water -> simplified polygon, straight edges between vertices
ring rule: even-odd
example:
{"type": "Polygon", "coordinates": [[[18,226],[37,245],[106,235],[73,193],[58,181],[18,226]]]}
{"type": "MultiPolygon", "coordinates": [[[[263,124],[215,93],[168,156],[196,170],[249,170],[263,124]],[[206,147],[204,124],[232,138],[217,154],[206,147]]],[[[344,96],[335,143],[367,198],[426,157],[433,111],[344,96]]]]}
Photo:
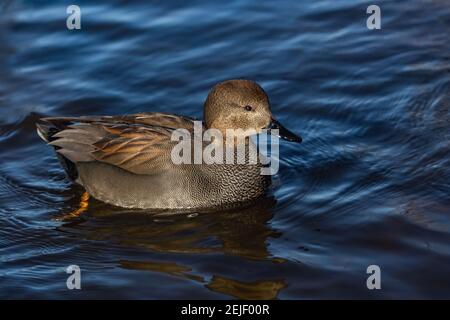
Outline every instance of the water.
{"type": "Polygon", "coordinates": [[[276,298],[283,299],[324,298],[450,298],[450,76],[450,4],[446,1],[378,1],[382,11],[382,29],[374,32],[366,28],[367,1],[227,1],[220,4],[209,1],[153,1],[152,5],[134,1],[76,1],[82,11],[82,31],[66,30],[66,1],[1,1],[0,8],[0,298],[8,298],[276,298]],[[269,93],[275,115],[289,128],[303,136],[303,145],[282,142],[280,170],[266,199],[253,207],[243,210],[162,217],[112,208],[92,199],[88,211],[79,218],[64,223],[54,219],[77,208],[83,190],[69,183],[51,150],[36,135],[34,123],[40,116],[118,114],[163,110],[201,118],[204,98],[212,85],[220,80],[243,77],[258,81],[269,93]],[[65,268],[74,263],[82,269],[82,290],[67,290],[65,268]],[[381,267],[381,290],[366,289],[367,268],[372,263],[381,267]]]}

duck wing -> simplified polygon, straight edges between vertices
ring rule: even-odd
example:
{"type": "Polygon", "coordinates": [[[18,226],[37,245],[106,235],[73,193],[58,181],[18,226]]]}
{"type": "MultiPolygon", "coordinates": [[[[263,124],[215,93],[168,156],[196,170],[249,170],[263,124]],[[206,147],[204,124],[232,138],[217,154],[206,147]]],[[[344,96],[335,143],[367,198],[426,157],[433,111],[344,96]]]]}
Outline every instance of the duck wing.
{"type": "Polygon", "coordinates": [[[194,119],[176,115],[161,113],[140,113],[131,115],[117,116],[98,116],[42,118],[37,124],[38,133],[47,143],[53,146],[58,154],[75,165],[80,162],[89,162],[96,161],[110,164],[136,174],[151,174],[170,165],[170,151],[179,142],[171,140],[172,132],[177,129],[185,129],[192,133],[194,126],[194,119]]]}

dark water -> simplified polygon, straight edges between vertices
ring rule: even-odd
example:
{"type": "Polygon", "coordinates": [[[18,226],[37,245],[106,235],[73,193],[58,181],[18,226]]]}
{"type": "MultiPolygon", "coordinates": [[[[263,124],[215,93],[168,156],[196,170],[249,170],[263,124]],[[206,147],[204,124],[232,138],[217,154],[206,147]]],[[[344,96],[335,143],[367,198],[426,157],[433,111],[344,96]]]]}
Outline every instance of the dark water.
{"type": "Polygon", "coordinates": [[[316,298],[450,298],[450,3],[446,1],[378,1],[382,11],[382,29],[374,32],[366,28],[367,1],[223,1],[152,1],[75,1],[82,9],[82,31],[66,30],[66,7],[74,1],[0,1],[0,298],[268,298],[291,299],[316,298]],[[220,80],[243,77],[258,81],[270,95],[274,113],[286,126],[303,135],[303,145],[281,144],[282,164],[268,198],[247,210],[161,217],[147,213],[125,212],[91,200],[88,211],[79,218],[66,222],[56,221],[58,217],[77,208],[83,189],[70,185],[52,151],[37,137],[33,123],[41,116],[135,113],[141,111],[166,111],[201,117],[203,100],[211,86],[220,80]],[[74,263],[82,269],[82,290],[67,290],[65,268],[74,263]],[[381,290],[366,289],[367,267],[373,264],[381,267],[381,290]]]}

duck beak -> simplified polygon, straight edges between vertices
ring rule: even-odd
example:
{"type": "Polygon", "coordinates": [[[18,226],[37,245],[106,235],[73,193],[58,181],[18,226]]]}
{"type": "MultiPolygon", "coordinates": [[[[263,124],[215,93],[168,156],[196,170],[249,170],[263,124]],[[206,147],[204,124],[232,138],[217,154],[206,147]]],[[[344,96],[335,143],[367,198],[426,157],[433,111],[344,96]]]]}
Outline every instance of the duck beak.
{"type": "Polygon", "coordinates": [[[268,127],[269,130],[276,129],[278,130],[278,137],[288,141],[300,143],[302,142],[302,138],[299,136],[293,133],[280,124],[278,121],[272,118],[270,123],[268,127]]]}

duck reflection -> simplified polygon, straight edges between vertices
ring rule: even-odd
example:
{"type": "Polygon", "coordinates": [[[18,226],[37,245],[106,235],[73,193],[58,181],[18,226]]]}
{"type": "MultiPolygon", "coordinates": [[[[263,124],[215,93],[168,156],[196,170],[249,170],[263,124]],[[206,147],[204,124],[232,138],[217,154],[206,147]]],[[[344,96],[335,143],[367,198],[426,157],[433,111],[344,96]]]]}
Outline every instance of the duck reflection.
{"type": "MultiPolygon", "coordinates": [[[[272,216],[271,210],[277,201],[272,197],[266,197],[261,199],[256,203],[242,209],[229,209],[219,212],[203,212],[171,214],[163,212],[129,211],[109,206],[94,200],[90,202],[89,207],[82,217],[63,224],[60,228],[67,229],[76,229],[76,234],[81,234],[88,239],[93,240],[106,241],[123,246],[144,248],[153,252],[175,254],[202,254],[220,253],[254,261],[267,261],[277,263],[281,259],[271,256],[267,246],[268,239],[279,237],[279,233],[272,229],[268,223],[272,216]]],[[[122,259],[118,262],[119,266],[126,269],[143,270],[158,272],[199,282],[203,284],[210,290],[243,299],[272,299],[277,297],[278,293],[285,285],[283,280],[263,279],[259,281],[250,282],[233,279],[214,274],[204,277],[194,273],[191,267],[174,262],[166,261],[139,261],[122,259]]],[[[182,263],[187,263],[185,258],[182,263]]]]}
{"type": "Polygon", "coordinates": [[[155,272],[159,272],[195,281],[204,284],[206,288],[212,291],[232,296],[239,299],[261,300],[276,299],[281,289],[287,286],[283,280],[265,280],[249,282],[231,279],[215,275],[208,281],[201,276],[193,274],[191,269],[185,266],[176,263],[158,262],[146,262],[122,260],[119,265],[123,268],[135,270],[145,270],[155,272]]]}

